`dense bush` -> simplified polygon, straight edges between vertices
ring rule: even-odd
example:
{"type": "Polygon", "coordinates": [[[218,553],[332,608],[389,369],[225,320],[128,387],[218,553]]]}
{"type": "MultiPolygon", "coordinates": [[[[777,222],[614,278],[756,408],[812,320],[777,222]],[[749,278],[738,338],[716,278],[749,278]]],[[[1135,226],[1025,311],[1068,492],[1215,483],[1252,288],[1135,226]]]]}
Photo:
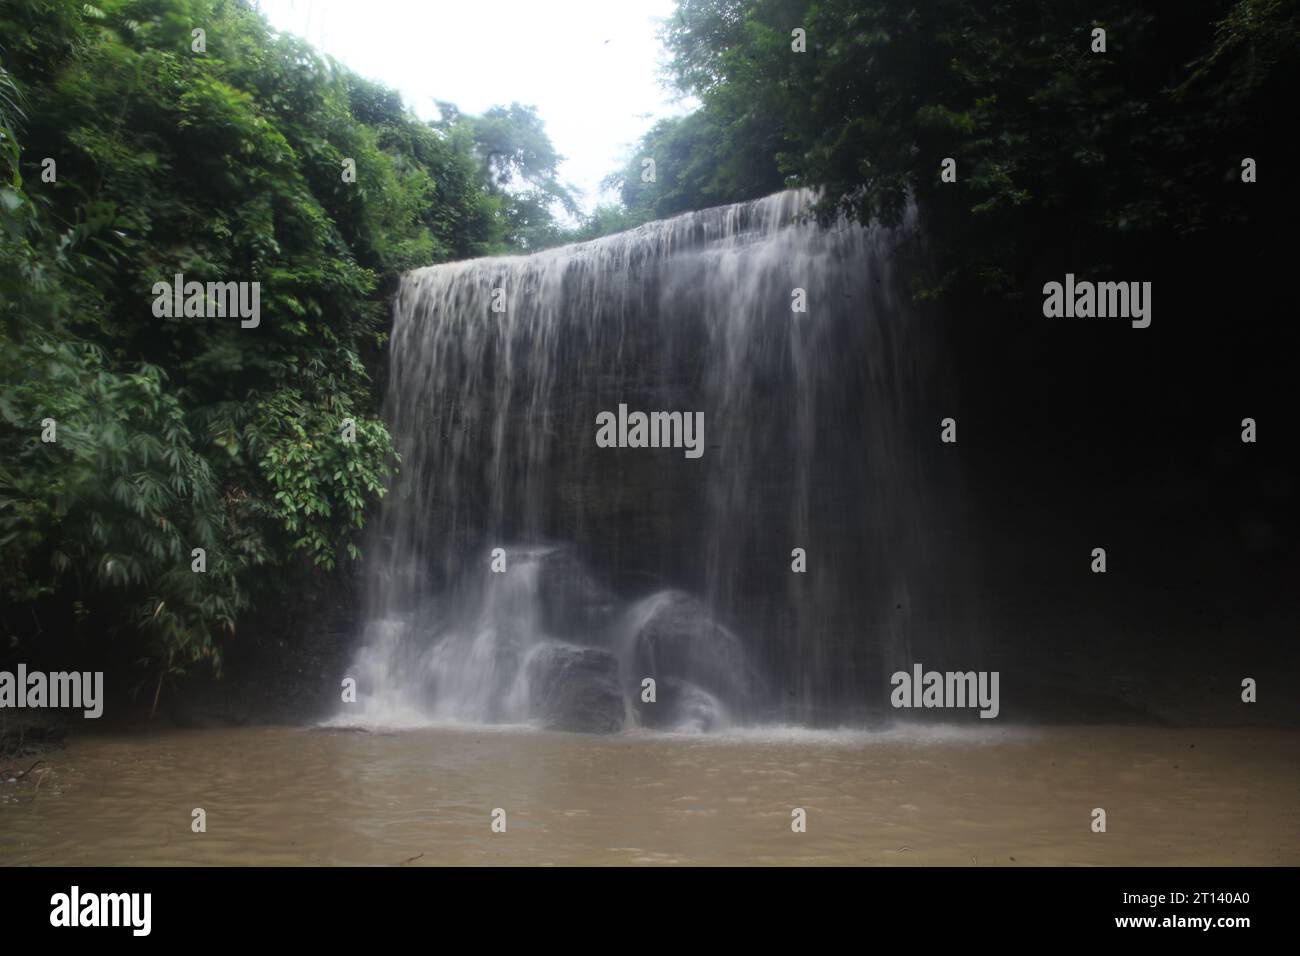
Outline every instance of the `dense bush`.
{"type": "Polygon", "coordinates": [[[1006,294],[1019,289],[1047,246],[1053,246],[1081,271],[1109,266],[1132,250],[1213,233],[1229,246],[1229,231],[1251,221],[1245,242],[1266,243],[1287,212],[1278,200],[1292,124],[1287,104],[1300,78],[1300,6],[1293,0],[1182,0],[1138,5],[1126,0],[681,0],[665,31],[672,79],[703,104],[695,114],[656,125],[638,145],[627,168],[616,177],[627,213],[640,219],[761,195],[782,183],[823,188],[825,213],[896,222],[911,194],[925,215],[933,266],[920,291],[935,294],[965,279],[967,286],[1006,294]],[[1272,201],[1240,185],[1241,160],[1250,155],[1271,166],[1272,201]],[[656,158],[656,183],[639,181],[641,157],[656,158]],[[956,159],[957,182],[940,182],[941,161],[956,159]],[[1106,53],[1093,52],[1093,29],[1106,30],[1106,53]],[[805,52],[793,51],[795,29],[804,30],[805,52]]]}
{"type": "Polygon", "coordinates": [[[35,654],[60,641],[111,639],[119,651],[176,671],[205,660],[220,665],[221,640],[235,631],[254,582],[288,589],[296,575],[355,557],[367,507],[380,496],[395,459],[368,370],[383,351],[387,295],[403,269],[499,249],[507,239],[502,198],[487,187],[478,146],[465,128],[441,130],[412,119],[395,93],[356,77],[294,38],[276,34],[248,4],[234,0],[3,0],[0,4],[0,156],[5,166],[0,203],[0,578],[6,649],[35,654]],[[261,325],[244,329],[237,318],[156,318],[151,288],[180,272],[188,280],[260,282],[261,325]],[[206,572],[192,571],[194,548],[206,549],[206,572]],[[343,160],[355,160],[356,182],[343,178],[343,160]],[[195,28],[204,30],[205,52],[193,50],[195,28]],[[46,419],[54,420],[54,442],[41,440],[46,419]],[[355,421],[355,441],[342,440],[347,419],[355,421]]]}

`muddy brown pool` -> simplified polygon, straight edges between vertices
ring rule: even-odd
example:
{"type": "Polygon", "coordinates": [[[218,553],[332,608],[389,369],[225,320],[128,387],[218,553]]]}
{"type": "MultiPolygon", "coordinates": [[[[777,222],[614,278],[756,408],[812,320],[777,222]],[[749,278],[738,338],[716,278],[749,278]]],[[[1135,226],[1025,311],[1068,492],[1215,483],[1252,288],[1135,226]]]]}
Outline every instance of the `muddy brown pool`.
{"type": "Polygon", "coordinates": [[[250,864],[255,865],[623,864],[1060,865],[1300,865],[1300,731],[1204,730],[1106,727],[978,730],[932,728],[869,733],[756,730],[722,736],[627,735],[604,737],[516,729],[450,728],[380,732],[298,727],[251,728],[78,737],[47,755],[33,782],[0,783],[0,865],[250,864]],[[1092,810],[1105,808],[1108,832],[1092,833],[1092,810]],[[206,811],[206,833],[191,832],[193,809],[206,811]],[[791,832],[793,809],[806,811],[806,833],[791,832]],[[491,830],[495,809],[505,810],[505,833],[491,830]]]}

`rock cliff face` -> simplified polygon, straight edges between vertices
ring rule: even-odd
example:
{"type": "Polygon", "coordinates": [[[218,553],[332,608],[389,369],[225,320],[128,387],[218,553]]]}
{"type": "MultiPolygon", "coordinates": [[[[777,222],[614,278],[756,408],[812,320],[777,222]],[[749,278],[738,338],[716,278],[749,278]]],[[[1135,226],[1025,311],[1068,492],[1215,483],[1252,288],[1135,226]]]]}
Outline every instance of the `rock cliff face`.
{"type": "Polygon", "coordinates": [[[894,248],[908,236],[843,224],[825,229],[808,220],[809,193],[794,192],[654,223],[621,235],[525,257],[479,260],[419,270],[407,276],[397,300],[386,411],[403,459],[371,548],[369,631],[361,656],[369,705],[464,719],[565,721],[614,729],[626,723],[702,727],[761,718],[803,721],[861,715],[883,699],[884,669],[907,657],[912,642],[938,639],[943,596],[953,594],[927,550],[925,528],[940,525],[952,502],[936,427],[920,430],[919,411],[939,393],[923,326],[896,287],[894,248]],[[664,699],[642,701],[645,678],[655,679],[664,699]],[[626,710],[612,706],[616,686],[626,710]]]}
{"type": "MultiPolygon", "coordinates": [[[[1251,668],[1300,677],[1282,651],[1297,614],[1282,585],[1296,565],[1294,483],[1274,445],[1241,446],[1230,407],[1276,409],[1276,392],[1242,366],[1215,365],[1213,341],[1195,324],[1083,327],[1043,316],[1040,300],[935,312],[909,303],[900,256],[919,246],[914,223],[895,233],[805,221],[810,196],[794,192],[654,223],[617,236],[525,257],[476,260],[414,271],[404,279],[395,310],[386,409],[403,461],[368,548],[365,623],[353,667],[362,688],[353,716],[369,721],[490,720],[604,732],[639,726],[701,730],[753,722],[861,723],[889,717],[890,676],[919,662],[941,671],[1000,670],[1001,719],[1295,722],[1297,707],[1282,700],[1245,712],[1234,688],[1251,668]],[[703,417],[702,454],[690,458],[655,412],[703,417]],[[1111,555],[1108,574],[1089,573],[1089,555],[1099,545],[1111,555]],[[939,440],[950,417],[955,444],[939,440]]],[[[1151,272],[1171,315],[1200,313],[1167,273],[1151,272]]],[[[946,711],[907,719],[966,719],[946,711]]]]}

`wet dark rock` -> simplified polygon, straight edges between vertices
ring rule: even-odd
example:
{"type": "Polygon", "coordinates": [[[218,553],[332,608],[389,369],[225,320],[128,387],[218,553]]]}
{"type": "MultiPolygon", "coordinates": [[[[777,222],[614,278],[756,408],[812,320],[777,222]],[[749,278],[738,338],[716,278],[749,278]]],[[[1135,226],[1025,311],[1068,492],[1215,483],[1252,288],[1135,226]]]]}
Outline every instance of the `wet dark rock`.
{"type": "Polygon", "coordinates": [[[704,732],[717,729],[726,722],[726,710],[716,697],[691,683],[674,678],[666,678],[656,684],[656,701],[643,703],[638,696],[638,711],[641,725],[650,729],[690,732],[704,732]]]}
{"type": "Polygon", "coordinates": [[[753,679],[744,650],[738,637],[713,619],[706,606],[692,596],[679,592],[666,592],[644,599],[628,613],[630,660],[638,678],[653,677],[661,687],[671,679],[677,679],[716,696],[731,708],[742,706],[752,697],[753,679]]]}
{"type": "Polygon", "coordinates": [[[602,637],[615,617],[619,607],[616,596],[593,577],[571,548],[558,547],[539,558],[538,587],[542,628],[549,633],[564,635],[568,639],[583,643],[595,643],[602,637]]]}
{"type": "Polygon", "coordinates": [[[611,733],[622,731],[625,720],[625,706],[619,678],[618,660],[613,654],[599,649],[549,643],[537,649],[528,660],[526,673],[533,716],[549,729],[578,732],[611,733]]]}

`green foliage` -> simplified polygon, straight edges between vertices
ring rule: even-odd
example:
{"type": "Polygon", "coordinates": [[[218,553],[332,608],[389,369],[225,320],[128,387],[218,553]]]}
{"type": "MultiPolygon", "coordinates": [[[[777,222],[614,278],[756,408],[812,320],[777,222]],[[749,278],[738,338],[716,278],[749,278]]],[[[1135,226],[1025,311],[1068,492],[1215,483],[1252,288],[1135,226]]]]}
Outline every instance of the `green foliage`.
{"type": "Polygon", "coordinates": [[[584,218],[578,226],[567,231],[564,235],[564,242],[581,242],[628,230],[640,225],[654,217],[639,210],[630,210],[619,204],[603,204],[596,207],[592,213],[584,218]]]}
{"type": "Polygon", "coordinates": [[[16,86],[6,70],[0,64],[0,155],[3,159],[5,175],[13,186],[21,186],[21,177],[19,171],[20,150],[14,128],[16,124],[23,116],[19,101],[20,95],[16,86]]]}
{"type": "MultiPolygon", "coordinates": [[[[316,563],[327,568],[334,567],[334,524],[359,530],[364,525],[366,504],[374,497],[385,494],[384,480],[388,473],[383,463],[389,452],[389,437],[381,422],[341,417],[302,400],[301,396],[287,390],[256,406],[247,430],[257,438],[249,443],[263,449],[258,465],[274,493],[270,501],[259,501],[256,508],[273,519],[291,535],[293,548],[309,553],[316,563]],[[348,422],[355,431],[355,438],[343,436],[348,422]]],[[[351,540],[346,545],[348,554],[355,559],[360,553],[351,540]]]]}
{"type": "Polygon", "coordinates": [[[535,108],[513,103],[509,107],[497,106],[476,117],[463,114],[450,104],[440,103],[441,120],[434,127],[471,145],[479,163],[479,180],[497,202],[506,230],[501,239],[501,248],[516,251],[535,251],[570,239],[557,217],[562,213],[577,218],[580,210],[570,188],[560,180],[558,170],[562,157],[557,154],[547,135],[535,108]]]}
{"type": "Polygon", "coordinates": [[[664,33],[675,80],[704,106],[693,116],[660,124],[646,136],[622,177],[624,206],[658,215],[747,197],[783,182],[823,189],[823,212],[894,223],[913,197],[926,220],[935,270],[924,291],[934,294],[963,279],[1000,292],[1014,291],[1044,255],[1044,236],[1059,236],[1078,269],[1101,268],[1127,248],[1190,237],[1247,221],[1250,198],[1233,188],[1243,155],[1285,155],[1291,125],[1284,109],[1300,69],[1300,18],[1295,0],[1197,0],[1146,7],[1121,0],[877,0],[681,0],[664,33]],[[646,187],[634,179],[642,155],[656,156],[659,182],[646,187]],[[958,182],[940,182],[940,163],[946,156],[957,160],[958,182]],[[1091,52],[1093,28],[1107,29],[1108,53],[1091,52]],[[807,52],[792,52],[791,30],[806,30],[807,52]]]}
{"type": "Polygon", "coordinates": [[[683,117],[661,120],[640,139],[624,169],[607,179],[606,185],[617,188],[625,210],[644,221],[666,217],[692,210],[756,198],[781,189],[784,183],[775,162],[775,148],[758,148],[744,141],[751,134],[763,139],[766,134],[756,134],[757,122],[743,127],[719,125],[711,112],[704,110],[683,117]],[[654,180],[646,182],[644,160],[654,159],[654,180]]]}
{"type": "Polygon", "coordinates": [[[500,196],[486,186],[476,145],[464,130],[440,130],[412,119],[394,93],[351,74],[293,37],[275,34],[249,4],[235,0],[0,0],[0,159],[7,184],[0,189],[0,587],[4,590],[3,637],[29,647],[39,641],[114,636],[123,656],[141,656],[177,671],[202,660],[219,664],[221,640],[233,634],[255,582],[288,589],[306,565],[328,570],[358,554],[359,533],[396,462],[368,371],[385,344],[386,299],[403,269],[487,252],[507,241],[500,196]],[[247,330],[234,318],[155,319],[152,287],[180,272],[187,281],[259,281],[262,324],[247,330]],[[191,52],[192,27],[206,30],[207,53],[191,52]],[[42,442],[41,422],[57,421],[57,442],[42,442]],[[206,550],[206,572],[190,570],[194,548],[206,550]],[[57,160],[57,181],[41,178],[44,157],[57,160]],[[355,421],[356,442],[341,439],[344,419],[355,421]],[[356,182],[344,182],[343,160],[355,160],[356,182]]]}

